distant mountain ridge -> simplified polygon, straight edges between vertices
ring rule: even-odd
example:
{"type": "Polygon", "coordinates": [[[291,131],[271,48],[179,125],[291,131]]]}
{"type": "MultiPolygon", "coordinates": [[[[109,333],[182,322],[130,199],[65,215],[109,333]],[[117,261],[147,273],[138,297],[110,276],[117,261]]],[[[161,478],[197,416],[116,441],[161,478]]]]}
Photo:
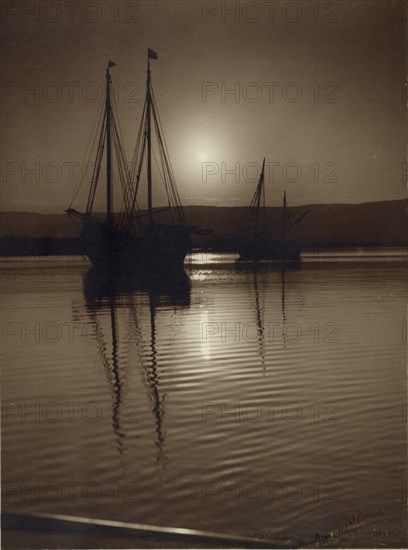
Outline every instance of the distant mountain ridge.
{"type": "MultiPolygon", "coordinates": [[[[287,210],[291,220],[295,221],[305,210],[310,209],[310,213],[291,231],[291,236],[305,246],[408,246],[408,199],[356,204],[322,204],[291,207],[287,210]]],[[[79,236],[79,230],[66,214],[43,214],[28,212],[0,212],[0,236],[74,238],[79,236]]],[[[197,206],[184,206],[188,224],[214,230],[211,235],[197,240],[195,244],[209,244],[219,241],[224,241],[232,235],[238,235],[242,228],[249,207],[197,206]]],[[[281,207],[267,207],[266,211],[272,231],[279,231],[281,226],[282,212],[281,207]]]]}

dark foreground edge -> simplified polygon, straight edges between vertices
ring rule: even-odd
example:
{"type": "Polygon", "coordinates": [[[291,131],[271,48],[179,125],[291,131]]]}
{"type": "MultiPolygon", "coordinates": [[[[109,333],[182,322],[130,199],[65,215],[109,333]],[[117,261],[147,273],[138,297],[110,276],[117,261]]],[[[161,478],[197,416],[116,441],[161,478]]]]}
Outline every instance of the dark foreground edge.
{"type": "Polygon", "coordinates": [[[14,513],[2,512],[2,548],[77,548],[274,548],[293,548],[289,541],[281,540],[260,539],[231,536],[218,533],[181,528],[165,527],[62,515],[40,513],[25,515],[14,513]]]}

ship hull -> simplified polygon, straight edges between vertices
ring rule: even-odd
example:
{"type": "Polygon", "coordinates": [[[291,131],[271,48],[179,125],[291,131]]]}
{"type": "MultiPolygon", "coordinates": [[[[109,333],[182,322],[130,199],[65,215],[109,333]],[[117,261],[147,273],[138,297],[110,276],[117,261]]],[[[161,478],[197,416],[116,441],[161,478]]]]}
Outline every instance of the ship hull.
{"type": "Polygon", "coordinates": [[[184,259],[191,248],[191,239],[189,229],[183,226],[170,226],[158,225],[150,234],[138,237],[128,232],[121,231],[102,222],[93,217],[85,222],[81,233],[81,237],[86,254],[95,268],[112,272],[122,272],[142,273],[147,276],[183,270],[184,259]]]}
{"type": "Polygon", "coordinates": [[[240,247],[239,252],[240,254],[239,261],[249,261],[256,262],[266,260],[281,262],[299,262],[301,259],[301,254],[302,248],[295,243],[287,242],[280,242],[262,243],[254,242],[240,247]]]}

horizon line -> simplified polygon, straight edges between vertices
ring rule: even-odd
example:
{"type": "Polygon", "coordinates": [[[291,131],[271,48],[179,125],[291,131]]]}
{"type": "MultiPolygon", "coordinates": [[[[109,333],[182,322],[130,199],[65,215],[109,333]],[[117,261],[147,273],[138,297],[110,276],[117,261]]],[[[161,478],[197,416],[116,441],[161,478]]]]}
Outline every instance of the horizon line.
{"type": "MultiPolygon", "coordinates": [[[[358,206],[370,204],[377,204],[387,202],[400,202],[408,200],[408,195],[407,197],[398,199],[388,199],[372,201],[355,202],[336,202],[314,203],[308,203],[292,205],[288,205],[287,208],[296,208],[318,206],[358,206]]],[[[16,213],[21,214],[59,215],[65,214],[65,210],[44,212],[33,210],[4,210],[0,209],[0,214],[16,213]]],[[[203,204],[182,204],[183,208],[199,207],[210,208],[250,208],[250,204],[240,205],[225,205],[203,204]]],[[[282,208],[282,205],[265,205],[265,208],[282,208]]],[[[153,208],[161,208],[166,205],[158,205],[153,208]]],[[[103,210],[95,210],[96,213],[103,213],[103,210]]],[[[141,211],[147,210],[147,207],[143,208],[140,208],[141,211]]],[[[120,214],[120,212],[114,212],[114,214],[120,214]]]]}

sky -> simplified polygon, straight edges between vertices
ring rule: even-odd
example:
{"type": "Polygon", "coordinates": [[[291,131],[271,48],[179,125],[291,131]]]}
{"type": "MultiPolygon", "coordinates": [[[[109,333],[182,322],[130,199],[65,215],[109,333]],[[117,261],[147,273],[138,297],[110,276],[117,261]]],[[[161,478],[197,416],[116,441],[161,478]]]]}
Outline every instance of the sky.
{"type": "MultiPolygon", "coordinates": [[[[182,204],[225,206],[249,205],[256,185],[262,159],[266,159],[266,204],[279,205],[286,189],[289,205],[324,203],[356,203],[406,198],[407,194],[407,42],[407,3],[399,0],[269,1],[228,2],[198,1],[33,0],[29,2],[4,0],[1,4],[3,35],[2,136],[1,209],[9,211],[61,212],[69,206],[80,174],[89,161],[85,155],[97,114],[108,58],[118,64],[110,70],[116,92],[116,105],[129,163],[135,143],[145,94],[146,51],[149,46],[159,54],[152,64],[153,85],[182,204]]],[[[87,196],[87,178],[73,207],[82,210],[87,196]]],[[[163,204],[165,198],[159,181],[154,196],[155,205],[163,204]]],[[[98,210],[105,209],[103,182],[95,202],[98,210]]],[[[144,207],[146,195],[143,186],[139,203],[144,207]]],[[[114,204],[121,202],[117,185],[114,204]]]]}

